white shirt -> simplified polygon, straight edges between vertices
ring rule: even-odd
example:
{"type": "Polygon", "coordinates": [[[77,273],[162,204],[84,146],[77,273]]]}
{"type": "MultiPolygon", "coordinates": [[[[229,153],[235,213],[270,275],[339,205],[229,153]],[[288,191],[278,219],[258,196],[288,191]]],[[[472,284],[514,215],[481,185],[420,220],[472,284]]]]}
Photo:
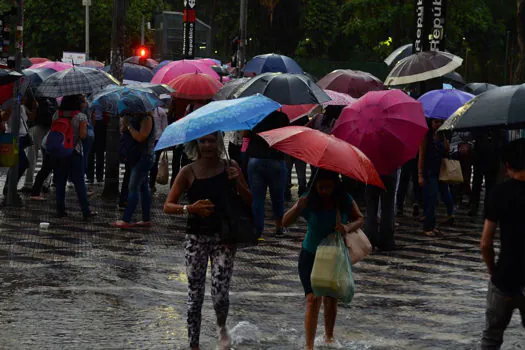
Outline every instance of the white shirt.
{"type": "MultiPolygon", "coordinates": [[[[25,106],[21,104],[20,113],[21,117],[20,119],[19,138],[28,134],[28,128],[27,123],[28,119],[27,110],[25,106]]],[[[6,132],[11,133],[10,126],[10,119],[6,124],[6,132]]],[[[12,118],[13,114],[11,114],[12,118]]]]}
{"type": "Polygon", "coordinates": [[[158,141],[162,133],[167,126],[168,125],[167,114],[167,113],[163,108],[159,107],[154,110],[154,119],[155,137],[155,141],[158,141]]]}

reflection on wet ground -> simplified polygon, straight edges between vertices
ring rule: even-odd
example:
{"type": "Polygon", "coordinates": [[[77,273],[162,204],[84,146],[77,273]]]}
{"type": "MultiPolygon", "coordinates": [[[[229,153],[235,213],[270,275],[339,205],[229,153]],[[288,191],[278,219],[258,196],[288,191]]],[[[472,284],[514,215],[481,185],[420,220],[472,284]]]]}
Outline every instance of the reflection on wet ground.
{"type": "MultiPolygon", "coordinates": [[[[107,225],[121,215],[114,202],[103,201],[96,193],[91,200],[100,216],[88,223],[82,222],[77,208],[72,208],[70,218],[58,220],[53,217],[53,200],[37,204],[29,202],[23,210],[2,210],[0,229],[0,349],[168,349],[184,349],[186,344],[185,312],[186,306],[186,279],[182,248],[184,223],[181,219],[165,216],[161,210],[166,191],[164,187],[154,198],[154,228],[147,230],[119,231],[107,225]],[[39,222],[50,222],[49,230],[39,230],[39,222]]],[[[336,331],[341,349],[477,349],[484,322],[484,303],[488,279],[478,249],[482,222],[472,222],[460,208],[456,227],[444,228],[445,238],[430,238],[420,235],[420,224],[412,218],[400,218],[396,234],[399,250],[391,253],[375,254],[354,268],[357,287],[356,297],[350,306],[340,306],[336,331]]],[[[268,237],[257,247],[241,250],[237,257],[232,290],[229,323],[237,349],[301,349],[303,343],[303,295],[296,269],[298,252],[305,228],[301,223],[285,237],[268,237]]],[[[215,349],[214,315],[210,300],[207,296],[203,311],[202,349],[215,349]]],[[[525,338],[517,313],[506,334],[505,349],[525,348],[525,338]]],[[[69,203],[76,203],[73,193],[69,193],[69,203]]],[[[94,192],[101,192],[101,186],[95,185],[94,192]]],[[[269,232],[274,231],[268,221],[269,232]]]]}

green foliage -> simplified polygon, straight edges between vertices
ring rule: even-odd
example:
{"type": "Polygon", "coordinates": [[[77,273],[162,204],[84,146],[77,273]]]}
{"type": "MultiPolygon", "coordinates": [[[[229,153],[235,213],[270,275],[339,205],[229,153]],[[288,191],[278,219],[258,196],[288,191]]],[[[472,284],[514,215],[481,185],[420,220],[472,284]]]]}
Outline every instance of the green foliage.
{"type": "Polygon", "coordinates": [[[333,44],[333,36],[336,29],[337,19],[339,18],[337,0],[306,0],[306,8],[303,21],[305,37],[300,42],[297,49],[296,54],[305,57],[311,56],[320,57],[326,56],[328,52],[328,48],[333,44]]]}

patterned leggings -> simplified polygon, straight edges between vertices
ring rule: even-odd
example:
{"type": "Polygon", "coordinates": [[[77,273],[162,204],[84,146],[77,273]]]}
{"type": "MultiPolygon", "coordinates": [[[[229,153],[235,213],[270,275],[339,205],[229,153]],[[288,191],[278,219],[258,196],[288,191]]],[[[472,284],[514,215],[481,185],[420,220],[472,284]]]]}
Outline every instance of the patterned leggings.
{"type": "Polygon", "coordinates": [[[230,245],[221,244],[218,237],[186,235],[185,246],[185,257],[186,269],[188,280],[188,307],[187,316],[188,336],[191,348],[199,345],[200,330],[201,324],[201,311],[204,299],[206,275],[208,260],[209,258],[211,262],[211,295],[217,319],[217,323],[220,328],[225,326],[229,308],[229,293],[230,283],[233,271],[234,260],[236,249],[230,245]]]}

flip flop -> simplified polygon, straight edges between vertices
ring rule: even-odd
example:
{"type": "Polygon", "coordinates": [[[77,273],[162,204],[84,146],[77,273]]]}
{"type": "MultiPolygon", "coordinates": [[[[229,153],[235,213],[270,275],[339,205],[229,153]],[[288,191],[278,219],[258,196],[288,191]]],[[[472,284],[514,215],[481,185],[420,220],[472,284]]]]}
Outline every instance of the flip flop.
{"type": "Polygon", "coordinates": [[[129,223],[121,221],[117,221],[110,224],[111,226],[122,229],[127,229],[132,228],[136,225],[132,223],[129,223]]]}
{"type": "Polygon", "coordinates": [[[151,221],[140,221],[136,223],[133,225],[136,227],[148,228],[151,228],[153,225],[151,221]]]}
{"type": "Polygon", "coordinates": [[[444,236],[441,231],[437,228],[435,228],[431,231],[424,231],[424,235],[428,237],[442,237],[444,236]]]}
{"type": "Polygon", "coordinates": [[[41,196],[32,196],[29,198],[33,201],[46,201],[46,198],[45,198],[41,196]]]}

